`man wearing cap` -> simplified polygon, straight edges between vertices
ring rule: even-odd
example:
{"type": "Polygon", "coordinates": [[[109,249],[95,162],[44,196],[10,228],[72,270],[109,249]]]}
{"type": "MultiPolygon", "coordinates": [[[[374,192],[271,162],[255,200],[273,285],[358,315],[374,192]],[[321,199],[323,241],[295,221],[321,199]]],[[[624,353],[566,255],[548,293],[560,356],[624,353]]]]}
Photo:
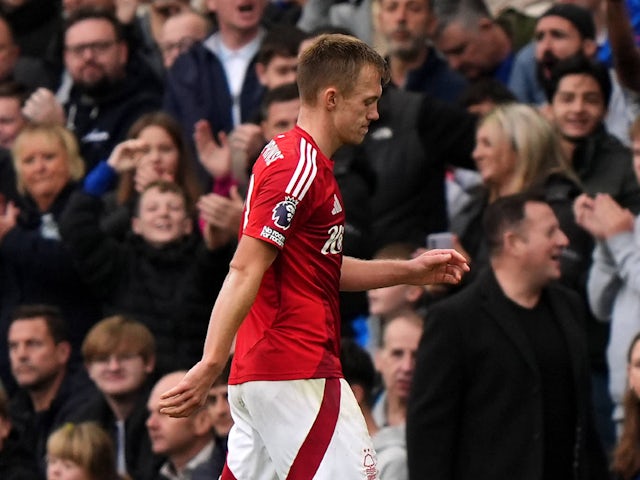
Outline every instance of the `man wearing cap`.
{"type": "MultiPolygon", "coordinates": [[[[592,13],[583,7],[569,3],[557,3],[539,17],[535,26],[534,40],[517,54],[509,81],[509,88],[521,102],[542,105],[546,104],[545,88],[551,76],[551,70],[560,61],[579,56],[597,60],[598,46],[596,39],[596,29],[592,13]]],[[[628,95],[619,86],[616,78],[612,74],[613,89],[608,112],[605,122],[609,131],[628,144],[628,129],[636,114],[628,95]]]]}

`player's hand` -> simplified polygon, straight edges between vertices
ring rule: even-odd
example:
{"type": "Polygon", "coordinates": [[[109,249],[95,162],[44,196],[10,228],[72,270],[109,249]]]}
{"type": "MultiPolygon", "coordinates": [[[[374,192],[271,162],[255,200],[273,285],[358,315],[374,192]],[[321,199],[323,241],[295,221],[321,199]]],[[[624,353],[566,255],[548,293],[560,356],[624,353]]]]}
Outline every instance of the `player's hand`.
{"type": "Polygon", "coordinates": [[[190,369],[178,385],[171,389],[161,395],[159,405],[160,409],[160,413],[173,417],[187,417],[205,404],[210,388],[220,372],[207,366],[202,362],[198,362],[195,366],[190,369]]]}
{"type": "Polygon", "coordinates": [[[64,110],[51,91],[45,88],[38,88],[26,101],[22,110],[23,115],[31,121],[37,123],[52,123],[58,125],[65,125],[65,117],[64,110]]]}
{"type": "Polygon", "coordinates": [[[194,140],[199,160],[209,174],[216,178],[220,178],[229,175],[231,170],[231,151],[226,133],[222,131],[218,133],[219,143],[215,138],[211,129],[209,122],[205,120],[199,120],[194,127],[194,140]]]}
{"type": "Polygon", "coordinates": [[[420,285],[444,283],[449,284],[458,284],[461,280],[464,274],[469,271],[469,266],[465,257],[460,253],[452,249],[433,249],[425,252],[409,261],[411,262],[414,269],[414,277],[410,283],[420,285]]]}

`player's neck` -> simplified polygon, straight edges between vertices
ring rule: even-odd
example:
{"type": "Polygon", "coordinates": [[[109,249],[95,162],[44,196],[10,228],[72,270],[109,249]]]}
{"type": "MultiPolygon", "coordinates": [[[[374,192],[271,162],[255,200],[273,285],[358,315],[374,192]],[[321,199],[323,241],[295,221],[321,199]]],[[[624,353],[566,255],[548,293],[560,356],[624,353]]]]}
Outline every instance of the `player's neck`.
{"type": "Polygon", "coordinates": [[[314,109],[305,109],[301,107],[298,119],[297,125],[311,136],[321,151],[327,158],[331,158],[337,149],[342,145],[333,130],[332,124],[329,119],[325,117],[324,113],[314,109]]]}

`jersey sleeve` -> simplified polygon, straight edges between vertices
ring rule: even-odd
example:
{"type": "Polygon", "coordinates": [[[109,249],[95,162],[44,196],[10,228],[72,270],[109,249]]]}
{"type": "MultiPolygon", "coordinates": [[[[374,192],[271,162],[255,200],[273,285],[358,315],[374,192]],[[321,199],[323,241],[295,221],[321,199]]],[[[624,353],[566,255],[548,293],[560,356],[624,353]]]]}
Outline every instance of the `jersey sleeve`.
{"type": "Polygon", "coordinates": [[[281,250],[284,246],[287,237],[293,234],[304,216],[312,195],[310,192],[317,170],[315,150],[308,155],[305,150],[292,149],[283,155],[278,144],[272,141],[263,151],[257,161],[250,180],[244,212],[242,233],[272,244],[281,250]]]}

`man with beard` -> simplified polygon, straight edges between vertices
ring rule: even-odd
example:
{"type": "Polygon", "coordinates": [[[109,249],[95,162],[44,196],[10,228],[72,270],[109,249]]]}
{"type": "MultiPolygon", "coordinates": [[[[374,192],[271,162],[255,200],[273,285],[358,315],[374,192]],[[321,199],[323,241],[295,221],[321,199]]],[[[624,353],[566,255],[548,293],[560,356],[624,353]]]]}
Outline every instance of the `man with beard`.
{"type": "Polygon", "coordinates": [[[428,41],[428,36],[434,23],[434,17],[429,0],[379,0],[377,29],[387,43],[388,62],[391,70],[391,81],[397,86],[406,90],[429,94],[436,98],[451,102],[455,101],[466,86],[465,78],[450,69],[447,63],[428,41]]]}
{"type": "Polygon", "coordinates": [[[67,367],[71,351],[66,323],[56,307],[44,305],[32,305],[19,308],[13,313],[7,336],[8,347],[12,373],[19,388],[10,401],[10,411],[11,421],[21,437],[33,450],[38,461],[41,472],[45,471],[45,462],[46,443],[49,433],[68,421],[79,406],[84,403],[91,388],[86,376],[73,376],[67,367]]]}
{"type": "MultiPolygon", "coordinates": [[[[546,104],[545,89],[551,77],[551,70],[559,61],[579,56],[595,59],[598,49],[596,38],[596,29],[591,12],[579,5],[567,3],[560,3],[553,6],[540,16],[535,27],[534,40],[520,51],[514,61],[513,72],[508,86],[521,102],[542,105],[546,104]]],[[[635,115],[627,98],[614,76],[611,76],[612,86],[612,94],[605,122],[610,132],[625,142],[628,137],[628,128],[635,115]]]]}
{"type": "Polygon", "coordinates": [[[99,161],[108,157],[113,147],[124,139],[130,126],[140,115],[158,109],[161,104],[161,89],[156,79],[143,62],[129,60],[129,49],[123,37],[122,27],[113,14],[105,10],[87,8],[75,10],[67,19],[64,40],[64,63],[73,83],[68,99],[63,106],[57,103],[52,92],[45,89],[39,89],[28,99],[22,112],[33,121],[46,121],[64,124],[76,134],[80,144],[80,151],[89,172],[99,161]]]}

